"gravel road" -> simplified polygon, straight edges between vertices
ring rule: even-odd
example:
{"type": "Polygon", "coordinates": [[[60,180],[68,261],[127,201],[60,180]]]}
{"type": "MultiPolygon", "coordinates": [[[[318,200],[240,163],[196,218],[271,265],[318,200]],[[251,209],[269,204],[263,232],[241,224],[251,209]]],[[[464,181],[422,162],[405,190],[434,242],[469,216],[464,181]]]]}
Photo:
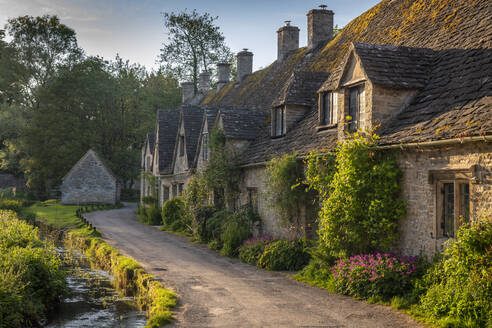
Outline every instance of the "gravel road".
{"type": "Polygon", "coordinates": [[[242,263],[235,259],[223,257],[201,245],[190,243],[186,238],[160,231],[154,227],[144,225],[136,221],[136,204],[127,204],[124,208],[114,210],[86,213],[86,218],[94,224],[112,246],[141,263],[147,271],[153,274],[167,286],[175,290],[180,297],[180,305],[176,310],[176,321],[168,327],[226,327],[231,328],[250,327],[352,327],[356,328],[371,327],[422,327],[409,317],[390,308],[376,305],[371,305],[300,283],[280,273],[270,272],[242,263]]]}

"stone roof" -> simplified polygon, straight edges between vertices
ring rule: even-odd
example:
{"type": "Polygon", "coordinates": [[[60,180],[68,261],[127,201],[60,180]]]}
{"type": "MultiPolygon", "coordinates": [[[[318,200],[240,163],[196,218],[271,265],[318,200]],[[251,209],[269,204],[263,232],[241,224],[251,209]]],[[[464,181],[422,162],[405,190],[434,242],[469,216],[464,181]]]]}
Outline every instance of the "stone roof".
{"type": "Polygon", "coordinates": [[[204,112],[202,108],[195,106],[183,106],[181,110],[183,122],[184,122],[185,136],[185,142],[188,161],[189,168],[193,167],[193,163],[197,149],[199,136],[201,128],[204,112]]]}
{"type": "Polygon", "coordinates": [[[298,72],[293,72],[276,98],[272,103],[272,107],[276,107],[288,104],[293,105],[312,106],[314,102],[318,88],[325,82],[329,75],[329,73],[321,72],[305,72],[302,71],[298,72]]]}
{"type": "Polygon", "coordinates": [[[394,117],[392,121],[385,125],[381,140],[383,144],[417,142],[473,136],[492,135],[492,49],[472,49],[468,50],[452,49],[438,52],[433,61],[428,83],[410,104],[394,117]]]}
{"type": "Polygon", "coordinates": [[[327,150],[331,149],[336,145],[337,139],[337,133],[336,129],[328,130],[321,133],[317,132],[318,120],[318,107],[314,106],[299,123],[294,126],[284,137],[278,138],[272,138],[269,125],[263,128],[258,136],[255,140],[241,156],[241,163],[246,164],[261,163],[267,161],[272,158],[287,153],[295,153],[300,156],[307,155],[310,151],[317,150],[327,150]]]}
{"type": "Polygon", "coordinates": [[[434,55],[434,51],[430,49],[399,46],[380,45],[354,42],[351,46],[349,52],[334,73],[323,85],[319,91],[333,90],[340,87],[340,82],[343,76],[344,68],[354,53],[359,59],[368,78],[373,84],[395,88],[421,89],[426,85],[429,75],[430,65],[434,55]]]}
{"type": "Polygon", "coordinates": [[[69,171],[62,179],[62,181],[68,179],[73,173],[77,167],[81,165],[89,156],[91,156],[97,161],[101,164],[102,168],[106,171],[111,178],[118,183],[118,179],[111,169],[110,168],[105,162],[93,149],[89,149],[74,165],[69,171]]]}
{"type": "Polygon", "coordinates": [[[267,113],[246,109],[234,108],[236,109],[221,109],[218,114],[222,120],[224,132],[226,138],[233,139],[238,139],[253,140],[258,134],[261,127],[265,125],[265,121],[268,115],[267,113]]]}
{"type": "Polygon", "coordinates": [[[180,111],[176,110],[164,110],[160,109],[157,114],[157,145],[158,149],[159,169],[158,167],[159,174],[168,174],[172,173],[172,166],[174,150],[176,141],[176,137],[178,130],[180,111]]]}

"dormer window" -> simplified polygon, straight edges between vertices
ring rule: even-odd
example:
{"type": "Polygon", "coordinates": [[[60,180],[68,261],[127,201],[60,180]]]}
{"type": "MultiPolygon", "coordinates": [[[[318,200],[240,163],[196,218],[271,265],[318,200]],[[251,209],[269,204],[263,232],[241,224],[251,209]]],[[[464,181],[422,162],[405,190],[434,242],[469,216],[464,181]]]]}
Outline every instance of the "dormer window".
{"type": "Polygon", "coordinates": [[[272,113],[272,136],[277,137],[279,137],[285,134],[286,129],[285,128],[285,109],[282,105],[282,107],[277,107],[273,108],[272,113]]]}
{"type": "Polygon", "coordinates": [[[365,105],[364,94],[365,96],[364,89],[364,85],[360,85],[349,88],[349,113],[350,119],[348,123],[348,127],[350,132],[354,132],[365,127],[363,125],[364,119],[363,115],[365,105]]]}
{"type": "Polygon", "coordinates": [[[338,94],[334,92],[325,92],[320,95],[321,99],[320,104],[320,125],[331,125],[337,123],[337,119],[338,113],[337,115],[338,103],[338,94]]]}
{"type": "Polygon", "coordinates": [[[207,160],[208,158],[208,133],[204,133],[203,135],[202,142],[202,154],[203,160],[207,160]]]}
{"type": "Polygon", "coordinates": [[[184,156],[184,137],[185,136],[181,135],[179,137],[179,154],[180,156],[184,156]]]}

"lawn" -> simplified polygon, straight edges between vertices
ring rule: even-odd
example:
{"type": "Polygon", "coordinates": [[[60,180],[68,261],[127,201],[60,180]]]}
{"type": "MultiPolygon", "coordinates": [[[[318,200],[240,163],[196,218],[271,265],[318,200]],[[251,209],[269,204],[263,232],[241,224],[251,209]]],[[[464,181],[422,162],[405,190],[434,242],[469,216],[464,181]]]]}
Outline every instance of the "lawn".
{"type": "Polygon", "coordinates": [[[79,206],[71,205],[63,205],[59,203],[44,203],[40,202],[22,210],[22,215],[30,214],[34,214],[38,219],[43,221],[47,224],[52,226],[56,228],[82,228],[84,225],[80,219],[76,217],[76,210],[79,206]]]}

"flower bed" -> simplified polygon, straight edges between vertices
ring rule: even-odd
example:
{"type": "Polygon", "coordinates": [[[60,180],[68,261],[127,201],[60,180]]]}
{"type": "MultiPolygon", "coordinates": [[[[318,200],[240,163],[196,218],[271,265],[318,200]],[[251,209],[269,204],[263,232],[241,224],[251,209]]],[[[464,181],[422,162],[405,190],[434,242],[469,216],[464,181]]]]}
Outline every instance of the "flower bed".
{"type": "Polygon", "coordinates": [[[335,290],[340,293],[366,299],[374,296],[378,296],[388,300],[391,296],[401,295],[408,291],[411,287],[411,281],[416,272],[417,266],[417,257],[411,257],[377,253],[353,256],[348,259],[341,259],[332,268],[335,290]]]}

